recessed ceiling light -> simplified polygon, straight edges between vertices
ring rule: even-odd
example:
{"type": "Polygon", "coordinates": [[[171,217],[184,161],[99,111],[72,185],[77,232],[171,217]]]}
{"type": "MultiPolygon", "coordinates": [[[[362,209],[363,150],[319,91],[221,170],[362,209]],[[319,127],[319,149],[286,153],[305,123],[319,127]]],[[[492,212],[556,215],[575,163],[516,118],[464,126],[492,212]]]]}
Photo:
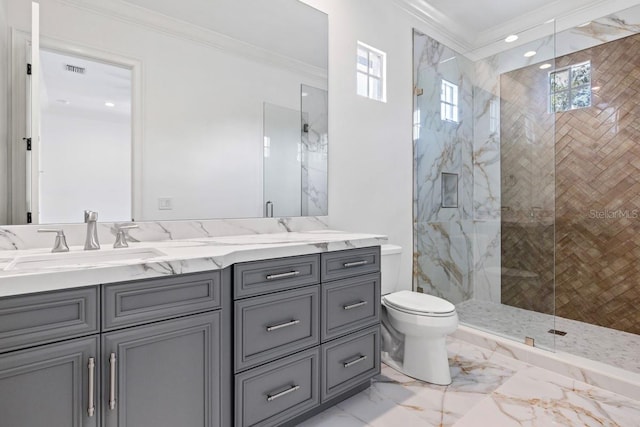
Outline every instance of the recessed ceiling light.
{"type": "Polygon", "coordinates": [[[527,51],[524,55],[524,57],[531,57],[535,56],[537,52],[535,51],[527,51]]]}
{"type": "Polygon", "coordinates": [[[509,35],[509,36],[505,38],[505,42],[510,43],[515,41],[518,40],[519,37],[516,35],[509,35]]]}
{"type": "Polygon", "coordinates": [[[579,27],[585,27],[591,24],[591,21],[584,23],[580,25],[577,26],[579,27]]]}
{"type": "Polygon", "coordinates": [[[546,64],[542,64],[539,68],[544,70],[545,69],[551,68],[552,65],[548,63],[544,63],[546,64]]]}
{"type": "Polygon", "coordinates": [[[307,92],[303,92],[302,91],[301,96],[304,97],[308,96],[308,93],[307,92]]]}
{"type": "Polygon", "coordinates": [[[110,107],[110,108],[115,107],[115,104],[112,102],[107,101],[106,103],[105,101],[105,106],[110,107]]]}

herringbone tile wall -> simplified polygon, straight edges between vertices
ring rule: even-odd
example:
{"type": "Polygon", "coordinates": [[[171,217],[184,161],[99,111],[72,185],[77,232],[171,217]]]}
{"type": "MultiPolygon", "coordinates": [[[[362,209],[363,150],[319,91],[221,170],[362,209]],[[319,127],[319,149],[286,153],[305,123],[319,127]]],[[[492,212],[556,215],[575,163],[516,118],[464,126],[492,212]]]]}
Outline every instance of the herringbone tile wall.
{"type": "Polygon", "coordinates": [[[554,239],[551,221],[555,216],[556,315],[629,332],[640,335],[640,34],[605,44],[556,59],[556,68],[590,60],[592,65],[592,107],[555,114],[555,121],[544,119],[547,109],[547,74],[536,65],[504,74],[501,79],[502,200],[503,208],[502,245],[503,252],[502,303],[544,312],[553,282],[552,270],[554,239]],[[546,149],[549,138],[555,141],[555,150],[546,149]],[[549,173],[548,164],[555,165],[555,177],[549,173]],[[533,126],[526,123],[527,116],[537,121],[533,126]]]}

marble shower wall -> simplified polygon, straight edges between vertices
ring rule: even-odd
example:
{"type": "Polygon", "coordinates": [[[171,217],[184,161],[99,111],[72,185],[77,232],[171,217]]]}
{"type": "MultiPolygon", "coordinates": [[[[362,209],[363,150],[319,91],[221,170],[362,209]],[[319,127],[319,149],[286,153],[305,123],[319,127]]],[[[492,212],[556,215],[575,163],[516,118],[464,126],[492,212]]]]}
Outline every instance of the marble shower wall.
{"type": "Polygon", "coordinates": [[[328,215],[328,180],[328,91],[301,84],[302,134],[302,160],[302,198],[301,215],[309,216],[328,215]]]}
{"type": "Polygon", "coordinates": [[[492,225],[499,217],[499,154],[495,130],[480,133],[480,139],[474,139],[474,125],[484,124],[488,126],[490,119],[489,108],[484,108],[494,96],[491,92],[484,96],[475,96],[475,64],[468,59],[426,35],[414,31],[414,83],[416,92],[414,118],[414,289],[442,297],[457,304],[473,297],[477,293],[489,301],[499,297],[493,275],[499,267],[499,229],[492,225]],[[458,121],[443,120],[441,116],[441,88],[443,79],[458,87],[458,121]],[[457,174],[457,206],[443,205],[442,173],[457,174]],[[479,115],[474,117],[474,110],[479,110],[479,115]],[[474,290],[474,283],[480,286],[474,290]]]}

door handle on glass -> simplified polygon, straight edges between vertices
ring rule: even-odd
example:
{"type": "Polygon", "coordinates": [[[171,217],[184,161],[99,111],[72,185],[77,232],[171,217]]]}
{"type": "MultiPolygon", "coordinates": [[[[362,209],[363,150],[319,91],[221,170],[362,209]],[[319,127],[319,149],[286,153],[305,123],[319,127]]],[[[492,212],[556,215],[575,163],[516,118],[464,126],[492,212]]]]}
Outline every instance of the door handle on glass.
{"type": "Polygon", "coordinates": [[[95,402],[94,398],[95,394],[95,359],[92,357],[88,359],[88,416],[93,417],[95,413],[95,402]]]}
{"type": "Polygon", "coordinates": [[[362,355],[360,356],[354,360],[347,362],[343,363],[343,367],[346,368],[348,368],[361,362],[367,359],[367,357],[366,355],[362,355]]]}
{"type": "Polygon", "coordinates": [[[300,320],[292,320],[289,322],[272,326],[267,326],[266,329],[269,332],[280,329],[295,325],[300,323],[300,320]]]}
{"type": "Polygon", "coordinates": [[[361,260],[363,261],[359,261],[346,263],[343,264],[344,268],[347,268],[361,266],[366,265],[368,262],[365,260],[361,260]]]}
{"type": "Polygon", "coordinates": [[[278,393],[274,394],[267,394],[267,401],[271,402],[272,401],[284,396],[288,394],[296,391],[300,389],[300,385],[295,385],[290,387],[290,388],[278,393]]]}
{"type": "Polygon", "coordinates": [[[109,358],[110,372],[110,385],[109,404],[110,410],[114,410],[116,406],[116,357],[115,353],[111,353],[109,358]]]}

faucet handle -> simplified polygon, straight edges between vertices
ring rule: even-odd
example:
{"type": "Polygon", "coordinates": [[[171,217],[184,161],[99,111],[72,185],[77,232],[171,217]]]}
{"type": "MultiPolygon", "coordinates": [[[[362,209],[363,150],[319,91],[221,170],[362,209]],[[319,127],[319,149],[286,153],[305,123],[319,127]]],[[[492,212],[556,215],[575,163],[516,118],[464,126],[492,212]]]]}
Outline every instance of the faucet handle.
{"type": "Polygon", "coordinates": [[[90,221],[97,221],[98,217],[98,213],[94,211],[89,210],[85,210],[84,213],[84,222],[87,223],[90,221]]]}
{"type": "Polygon", "coordinates": [[[126,239],[126,230],[138,228],[138,225],[134,224],[125,225],[121,225],[115,224],[116,232],[116,239],[113,245],[114,248],[120,248],[129,247],[126,239]]]}
{"type": "Polygon", "coordinates": [[[40,233],[53,233],[53,232],[57,233],[54,244],[54,248],[50,251],[54,253],[59,252],[68,252],[69,248],[66,242],[66,237],[65,237],[63,229],[38,229],[37,231],[40,233]]]}

